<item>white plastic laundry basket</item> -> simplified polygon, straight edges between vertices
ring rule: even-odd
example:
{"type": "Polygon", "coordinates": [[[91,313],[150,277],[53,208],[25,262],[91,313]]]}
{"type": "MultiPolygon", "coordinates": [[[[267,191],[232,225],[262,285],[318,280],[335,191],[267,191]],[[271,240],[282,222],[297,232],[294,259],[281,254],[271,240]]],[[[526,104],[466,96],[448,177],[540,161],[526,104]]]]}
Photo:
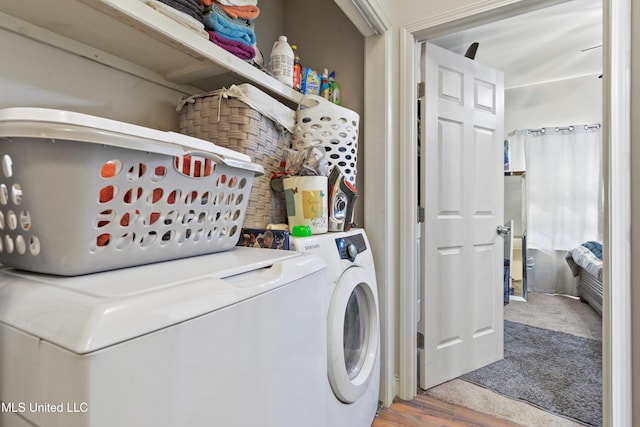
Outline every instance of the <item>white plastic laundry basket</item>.
{"type": "Polygon", "coordinates": [[[70,276],[232,249],[238,240],[254,176],[264,173],[262,167],[251,162],[248,156],[181,134],[160,131],[87,115],[57,110],[30,108],[8,108],[0,111],[0,263],[36,272],[70,276]]]}
{"type": "Polygon", "coordinates": [[[321,97],[314,95],[307,95],[301,100],[296,113],[296,123],[292,137],[291,147],[296,150],[301,151],[311,146],[322,146],[327,154],[330,166],[338,166],[348,181],[354,186],[357,172],[357,157],[359,116],[356,112],[334,104],[321,97]]]}

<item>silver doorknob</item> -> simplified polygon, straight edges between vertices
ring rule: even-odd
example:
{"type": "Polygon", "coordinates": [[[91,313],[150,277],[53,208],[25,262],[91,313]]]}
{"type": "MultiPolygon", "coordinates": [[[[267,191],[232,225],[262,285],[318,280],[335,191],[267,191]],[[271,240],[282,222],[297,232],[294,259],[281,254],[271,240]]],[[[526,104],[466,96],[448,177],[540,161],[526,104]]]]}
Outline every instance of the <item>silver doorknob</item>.
{"type": "Polygon", "coordinates": [[[510,228],[502,225],[498,225],[496,229],[497,234],[502,236],[506,236],[510,234],[510,228]]]}

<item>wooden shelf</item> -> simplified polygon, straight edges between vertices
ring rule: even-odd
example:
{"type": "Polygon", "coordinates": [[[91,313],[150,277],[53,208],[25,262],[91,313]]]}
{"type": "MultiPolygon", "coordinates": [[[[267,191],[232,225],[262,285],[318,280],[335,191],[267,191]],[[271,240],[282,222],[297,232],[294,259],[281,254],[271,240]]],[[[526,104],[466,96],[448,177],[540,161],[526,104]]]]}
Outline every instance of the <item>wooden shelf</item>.
{"type": "Polygon", "coordinates": [[[149,80],[155,81],[191,94],[212,90],[234,83],[250,83],[255,85],[288,104],[298,104],[302,95],[265,73],[214,44],[194,31],[187,28],[149,6],[142,0],[61,0],[51,1],[21,0],[3,0],[0,6],[0,27],[77,54],[149,80]]]}

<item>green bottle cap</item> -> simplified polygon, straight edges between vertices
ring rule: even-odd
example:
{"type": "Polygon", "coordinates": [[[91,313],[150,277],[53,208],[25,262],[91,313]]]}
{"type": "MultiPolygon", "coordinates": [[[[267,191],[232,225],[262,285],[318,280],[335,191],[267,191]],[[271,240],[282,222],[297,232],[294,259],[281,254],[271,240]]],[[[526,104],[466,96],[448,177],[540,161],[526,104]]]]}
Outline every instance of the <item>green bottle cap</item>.
{"type": "Polygon", "coordinates": [[[297,225],[292,228],[292,230],[291,235],[295,237],[308,237],[312,235],[312,233],[310,227],[306,225],[297,225]]]}

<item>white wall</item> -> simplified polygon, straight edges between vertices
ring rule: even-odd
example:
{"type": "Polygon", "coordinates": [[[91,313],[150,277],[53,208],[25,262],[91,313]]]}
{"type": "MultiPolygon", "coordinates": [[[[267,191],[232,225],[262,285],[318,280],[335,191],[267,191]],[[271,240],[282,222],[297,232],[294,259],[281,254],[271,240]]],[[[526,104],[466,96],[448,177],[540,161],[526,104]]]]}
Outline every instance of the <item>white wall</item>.
{"type": "MultiPolygon", "coordinates": [[[[631,25],[631,70],[630,74],[631,84],[630,104],[631,112],[631,165],[640,165],[640,147],[638,143],[640,139],[640,73],[640,29],[638,25],[631,25]]],[[[632,384],[633,388],[633,401],[638,402],[640,395],[640,262],[631,262],[632,266],[631,276],[632,284],[631,294],[632,298],[631,304],[632,316],[632,333],[633,354],[632,358],[633,372],[632,384]]],[[[631,200],[632,208],[630,213],[631,229],[631,251],[635,261],[640,253],[640,168],[631,166],[631,200]]],[[[631,22],[640,22],[640,6],[634,1],[631,6],[632,10],[631,22]]],[[[635,407],[633,421],[634,426],[640,425],[640,409],[635,407]]]]}
{"type": "Polygon", "coordinates": [[[542,127],[602,123],[602,80],[595,75],[574,78],[505,90],[505,129],[506,133],[516,130],[537,128],[542,127]]]}

